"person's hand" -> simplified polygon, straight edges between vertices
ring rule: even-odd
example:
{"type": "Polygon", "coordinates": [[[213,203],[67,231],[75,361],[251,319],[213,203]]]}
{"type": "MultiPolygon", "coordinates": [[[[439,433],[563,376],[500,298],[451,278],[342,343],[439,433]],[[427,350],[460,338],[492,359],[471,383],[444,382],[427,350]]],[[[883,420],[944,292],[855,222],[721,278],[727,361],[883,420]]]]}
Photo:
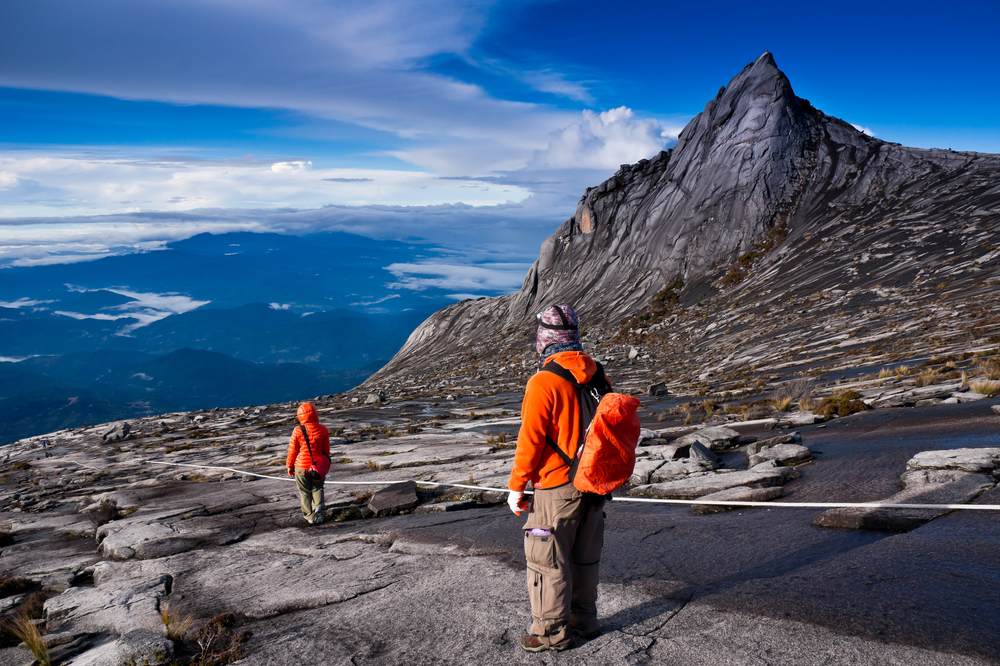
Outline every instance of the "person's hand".
{"type": "Polygon", "coordinates": [[[288,467],[287,470],[289,478],[290,477],[294,477],[294,471],[292,467],[288,467]]]}
{"type": "Polygon", "coordinates": [[[528,505],[527,500],[523,498],[523,491],[510,491],[508,498],[508,504],[514,514],[520,516],[521,511],[528,510],[528,505]]]}

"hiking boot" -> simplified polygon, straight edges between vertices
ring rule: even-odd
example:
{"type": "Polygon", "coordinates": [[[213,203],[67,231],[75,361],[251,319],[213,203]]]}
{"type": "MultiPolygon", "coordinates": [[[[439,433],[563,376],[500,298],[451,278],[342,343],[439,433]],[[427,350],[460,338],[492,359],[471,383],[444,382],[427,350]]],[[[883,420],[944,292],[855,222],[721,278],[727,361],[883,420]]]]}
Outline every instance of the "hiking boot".
{"type": "Polygon", "coordinates": [[[314,518],[311,522],[315,525],[323,524],[324,520],[324,514],[321,512],[317,512],[314,518]]]}
{"type": "Polygon", "coordinates": [[[596,628],[589,630],[583,629],[583,628],[570,625],[570,629],[571,633],[584,639],[593,639],[599,637],[601,634],[600,628],[596,628]]]}
{"type": "Polygon", "coordinates": [[[528,652],[539,652],[547,650],[560,651],[564,650],[568,647],[568,643],[561,645],[548,645],[540,641],[538,636],[532,634],[528,634],[521,638],[519,642],[521,648],[528,652]]]}

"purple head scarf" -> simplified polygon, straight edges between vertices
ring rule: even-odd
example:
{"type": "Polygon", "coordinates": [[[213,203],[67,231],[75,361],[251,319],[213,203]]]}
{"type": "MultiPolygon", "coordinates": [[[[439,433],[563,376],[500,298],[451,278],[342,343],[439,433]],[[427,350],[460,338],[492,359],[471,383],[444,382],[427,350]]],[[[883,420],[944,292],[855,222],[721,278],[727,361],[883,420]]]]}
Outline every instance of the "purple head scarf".
{"type": "Polygon", "coordinates": [[[583,349],[580,347],[579,318],[569,305],[557,305],[549,307],[537,315],[538,325],[536,337],[536,350],[540,356],[545,355],[545,349],[553,345],[559,345],[561,351],[566,351],[564,345],[575,345],[578,351],[583,349]]]}

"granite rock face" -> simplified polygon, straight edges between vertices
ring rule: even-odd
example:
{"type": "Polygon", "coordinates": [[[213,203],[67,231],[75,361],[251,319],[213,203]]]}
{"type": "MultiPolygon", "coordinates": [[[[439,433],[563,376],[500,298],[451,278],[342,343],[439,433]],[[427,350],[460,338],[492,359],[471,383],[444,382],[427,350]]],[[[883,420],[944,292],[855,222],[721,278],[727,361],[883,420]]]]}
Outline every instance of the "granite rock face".
{"type": "MultiPolygon", "coordinates": [[[[460,302],[437,312],[415,330],[397,356],[366,383],[371,386],[407,371],[494,338],[497,329],[514,331],[544,305],[571,302],[588,326],[610,327],[645,309],[670,284],[682,285],[674,294],[684,305],[729,290],[755,289],[751,301],[807,283],[814,289],[886,289],[886,274],[894,286],[912,279],[919,266],[895,265],[913,253],[906,249],[886,249],[892,242],[886,236],[852,249],[843,242],[830,245],[841,252],[827,253],[826,244],[847,232],[883,226],[893,220],[916,220],[950,225],[1000,223],[1000,195],[994,187],[1000,156],[907,148],[868,136],[841,120],[826,115],[797,96],[769,53],[765,53],[734,77],[681,132],[675,147],[650,159],[623,166],[614,176],[583,194],[574,213],[544,243],[519,292],[508,296],[460,302]],[[736,286],[763,260],[782,266],[780,271],[764,271],[759,286],[736,286]],[[790,260],[809,255],[808,262],[790,260]],[[970,222],[952,222],[958,216],[970,222]]],[[[915,238],[904,226],[883,231],[915,238]]],[[[699,372],[706,378],[722,370],[717,365],[699,372]]]]}

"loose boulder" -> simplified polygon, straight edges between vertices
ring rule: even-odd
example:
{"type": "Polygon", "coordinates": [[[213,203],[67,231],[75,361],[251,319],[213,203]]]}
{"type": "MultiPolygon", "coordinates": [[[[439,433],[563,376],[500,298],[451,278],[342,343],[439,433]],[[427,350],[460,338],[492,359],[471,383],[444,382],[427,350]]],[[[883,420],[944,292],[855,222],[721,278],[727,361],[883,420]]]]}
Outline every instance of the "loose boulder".
{"type": "MultiPolygon", "coordinates": [[[[754,488],[763,488],[783,485],[788,481],[800,475],[791,467],[777,467],[772,469],[718,472],[694,475],[659,483],[655,482],[655,474],[653,484],[636,487],[627,493],[631,496],[681,499],[693,499],[731,488],[742,486],[754,488]]],[[[664,466],[677,463],[668,463],[664,466]]]]}
{"type": "Polygon", "coordinates": [[[748,462],[750,457],[765,449],[781,444],[802,444],[803,441],[800,433],[797,431],[789,434],[758,441],[750,443],[747,447],[747,452],[748,462]]]}
{"type": "Polygon", "coordinates": [[[906,465],[907,471],[926,469],[950,469],[971,472],[989,473],[1000,466],[1000,448],[995,447],[987,448],[969,448],[940,451],[927,451],[916,454],[906,465]]]}
{"type": "Polygon", "coordinates": [[[763,450],[756,454],[749,456],[748,465],[752,467],[769,460],[773,460],[780,465],[788,465],[803,462],[812,458],[812,453],[807,447],[797,444],[779,444],[763,450]]]}
{"type": "Polygon", "coordinates": [[[654,383],[649,386],[647,390],[647,394],[652,397],[665,396],[669,394],[669,391],[665,383],[654,383]]]}
{"type": "Polygon", "coordinates": [[[722,451],[733,447],[738,443],[740,435],[737,431],[719,426],[698,430],[675,440],[674,444],[680,446],[689,445],[696,442],[702,444],[712,451],[722,451]]]}
{"type": "Polygon", "coordinates": [[[656,484],[684,478],[693,475],[700,475],[714,470],[714,466],[709,463],[687,459],[665,462],[650,475],[650,482],[656,484]]]}
{"type": "Polygon", "coordinates": [[[416,492],[417,486],[412,480],[406,482],[394,484],[374,494],[368,504],[368,508],[377,516],[387,516],[410,510],[416,507],[419,502],[416,492]]]}
{"type": "Polygon", "coordinates": [[[705,446],[698,442],[693,442],[688,449],[688,457],[691,461],[709,465],[713,470],[721,465],[721,459],[705,446]]]}
{"type": "Polygon", "coordinates": [[[130,423],[124,421],[115,424],[111,429],[102,434],[102,438],[105,443],[112,444],[127,440],[131,431],[130,423]]]}
{"type": "MultiPolygon", "coordinates": [[[[646,458],[653,460],[674,460],[683,457],[687,455],[688,447],[680,447],[675,444],[656,444],[658,445],[644,446],[636,449],[636,453],[637,457],[646,458]]],[[[657,442],[661,442],[664,440],[651,440],[657,442]]]]}
{"type": "Polygon", "coordinates": [[[127,665],[136,664],[149,665],[170,663],[173,656],[173,643],[158,632],[148,629],[140,629],[126,633],[115,642],[116,664],[127,665]]]}
{"type": "Polygon", "coordinates": [[[636,462],[631,476],[624,486],[630,488],[648,484],[650,481],[650,476],[664,464],[664,459],[660,458],[639,458],[636,462]]]}

